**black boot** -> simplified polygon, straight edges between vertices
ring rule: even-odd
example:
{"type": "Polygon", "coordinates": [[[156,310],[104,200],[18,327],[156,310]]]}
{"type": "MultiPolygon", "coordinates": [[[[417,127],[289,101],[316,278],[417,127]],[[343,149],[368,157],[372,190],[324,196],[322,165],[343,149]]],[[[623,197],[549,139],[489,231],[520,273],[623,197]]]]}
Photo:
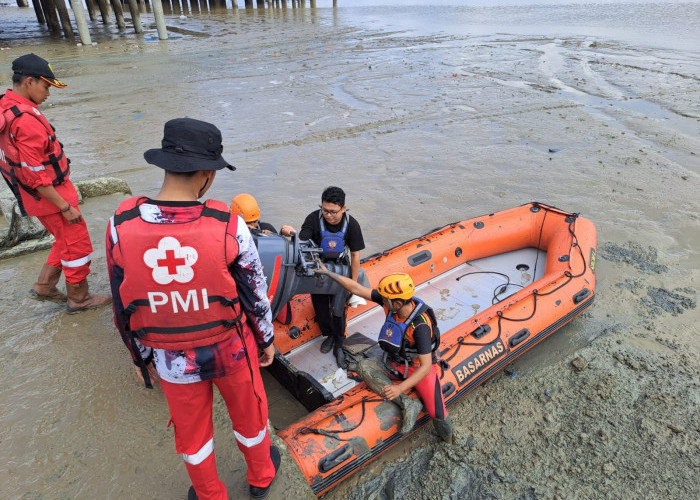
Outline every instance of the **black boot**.
{"type": "Polygon", "coordinates": [[[344,338],[343,337],[339,338],[336,338],[334,344],[334,353],[337,363],[338,367],[343,369],[347,369],[347,364],[345,354],[343,348],[344,338]]]}
{"type": "MultiPolygon", "coordinates": [[[[254,486],[249,484],[249,494],[251,498],[258,500],[264,500],[269,495],[272,483],[265,487],[260,487],[254,486]]],[[[279,469],[281,461],[281,458],[279,450],[273,444],[270,449],[270,454],[273,465],[275,469],[275,476],[273,479],[273,483],[276,478],[277,472],[279,469]]]]}
{"type": "Polygon", "coordinates": [[[326,353],[330,352],[334,345],[335,341],[334,337],[328,335],[322,343],[320,348],[320,352],[325,354],[326,353]]]}

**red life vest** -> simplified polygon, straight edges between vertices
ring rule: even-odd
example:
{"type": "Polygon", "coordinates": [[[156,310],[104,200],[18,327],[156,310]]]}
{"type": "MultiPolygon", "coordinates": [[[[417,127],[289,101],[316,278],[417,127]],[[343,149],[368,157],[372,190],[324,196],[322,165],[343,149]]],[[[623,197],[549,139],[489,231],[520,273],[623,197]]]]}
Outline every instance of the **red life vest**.
{"type": "Polygon", "coordinates": [[[50,150],[45,152],[45,159],[42,163],[43,167],[53,167],[46,170],[49,177],[53,177],[52,182],[53,187],[62,184],[69,175],[70,167],[70,161],[64,154],[62,144],[57,140],[54,128],[37,108],[22,104],[16,104],[6,109],[0,108],[0,169],[4,179],[17,199],[22,215],[26,215],[22,198],[22,194],[32,196],[36,201],[41,199],[37,191],[22,183],[17,178],[15,169],[22,168],[18,150],[15,144],[15,138],[11,131],[12,122],[23,114],[35,117],[46,131],[50,144],[50,150]]]}
{"type": "Polygon", "coordinates": [[[236,234],[238,217],[232,217],[225,203],[209,200],[205,203],[200,217],[188,223],[149,223],[141,218],[139,208],[146,198],[134,197],[121,203],[113,219],[113,242],[120,247],[123,260],[124,279],[118,291],[127,317],[127,330],[145,346],[173,350],[190,349],[223,341],[233,336],[245,320],[239,302],[236,284],[229,271],[226,259],[226,233],[236,234]]]}

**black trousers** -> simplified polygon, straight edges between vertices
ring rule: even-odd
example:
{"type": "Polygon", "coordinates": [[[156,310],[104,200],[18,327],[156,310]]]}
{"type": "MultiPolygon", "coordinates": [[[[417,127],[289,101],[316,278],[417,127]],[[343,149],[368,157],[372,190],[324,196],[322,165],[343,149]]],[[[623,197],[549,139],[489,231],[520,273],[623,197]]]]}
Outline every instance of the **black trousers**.
{"type": "Polygon", "coordinates": [[[332,308],[335,295],[311,294],[312,302],[316,316],[316,320],[324,336],[333,336],[337,341],[341,341],[345,338],[346,320],[346,314],[344,308],[342,316],[336,316],[332,314],[332,308]]]}

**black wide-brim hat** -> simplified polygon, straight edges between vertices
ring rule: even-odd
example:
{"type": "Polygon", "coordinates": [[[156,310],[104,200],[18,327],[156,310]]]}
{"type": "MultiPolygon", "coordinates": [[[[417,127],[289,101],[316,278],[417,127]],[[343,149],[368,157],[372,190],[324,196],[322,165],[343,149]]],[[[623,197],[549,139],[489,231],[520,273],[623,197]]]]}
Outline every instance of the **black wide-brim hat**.
{"type": "Polygon", "coordinates": [[[144,157],[147,162],[171,172],[181,173],[205,170],[219,170],[225,168],[236,170],[221,155],[223,149],[221,132],[217,127],[210,123],[190,118],[176,118],[165,123],[161,149],[149,149],[144,153],[144,157]]]}

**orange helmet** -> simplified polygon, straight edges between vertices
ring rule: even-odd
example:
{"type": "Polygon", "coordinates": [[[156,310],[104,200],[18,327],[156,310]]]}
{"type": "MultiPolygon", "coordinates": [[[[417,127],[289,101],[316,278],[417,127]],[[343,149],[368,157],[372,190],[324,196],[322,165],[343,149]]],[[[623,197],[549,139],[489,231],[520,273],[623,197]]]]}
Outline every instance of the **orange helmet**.
{"type": "Polygon", "coordinates": [[[382,297],[393,300],[396,299],[409,300],[414,294],[414,284],[412,279],[407,273],[392,273],[392,274],[385,276],[379,283],[377,290],[382,297]]]}
{"type": "Polygon", "coordinates": [[[241,216],[246,223],[254,222],[260,219],[260,211],[256,200],[252,195],[245,193],[241,193],[233,198],[230,207],[230,212],[241,216]]]}

